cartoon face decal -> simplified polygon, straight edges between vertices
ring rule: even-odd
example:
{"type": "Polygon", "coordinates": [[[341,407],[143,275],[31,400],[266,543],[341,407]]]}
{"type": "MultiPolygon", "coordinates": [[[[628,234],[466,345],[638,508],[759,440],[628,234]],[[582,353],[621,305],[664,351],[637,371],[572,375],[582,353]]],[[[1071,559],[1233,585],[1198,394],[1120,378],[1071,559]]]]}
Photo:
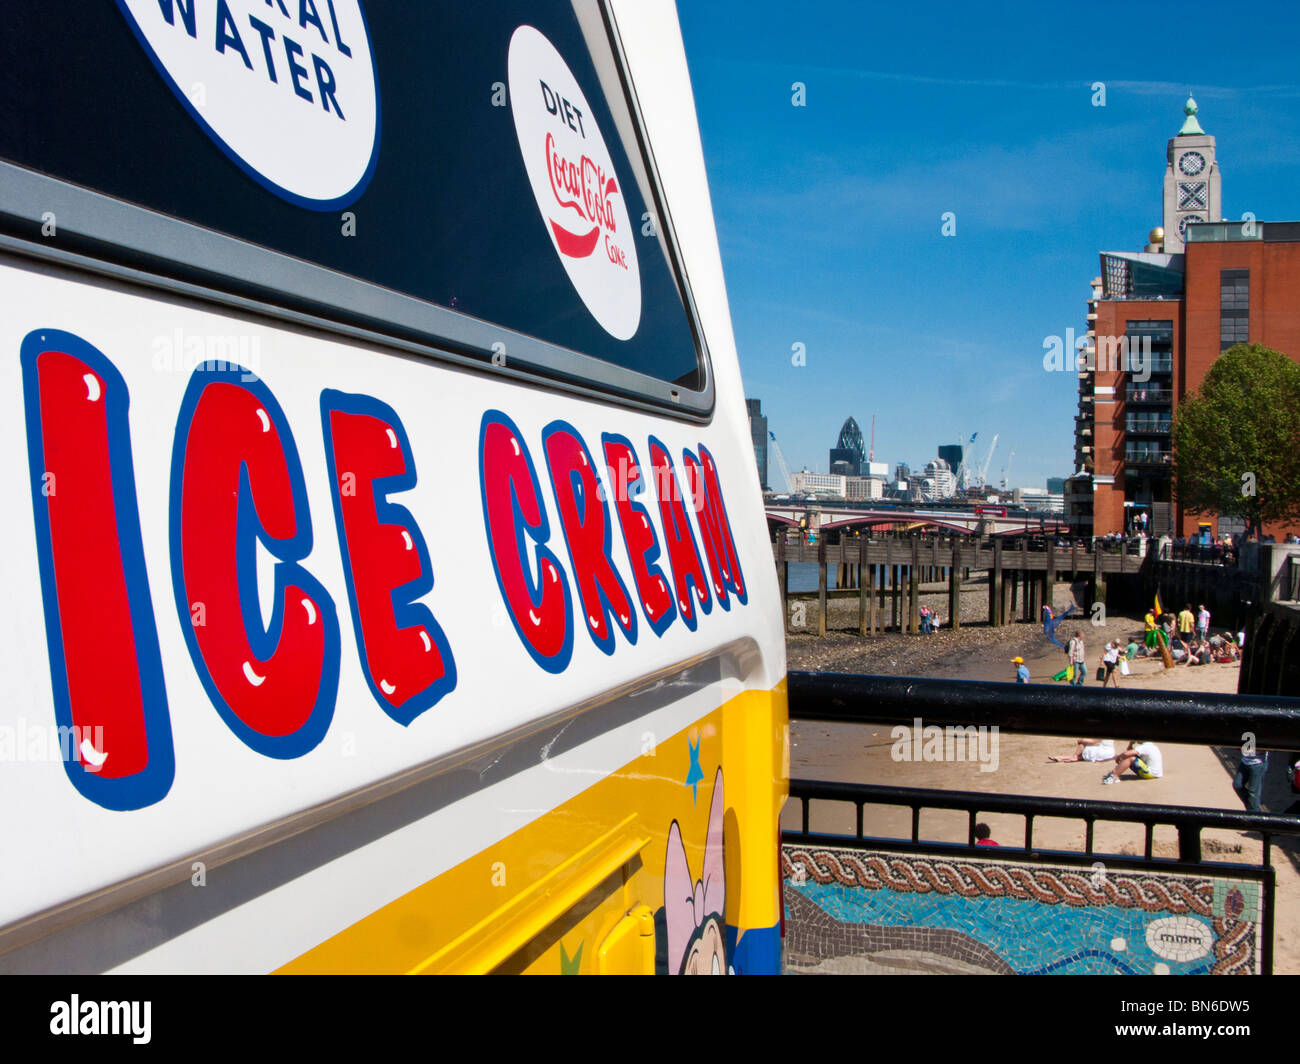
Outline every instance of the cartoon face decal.
{"type": "Polygon", "coordinates": [[[664,884],[668,971],[679,974],[726,974],[728,970],[725,946],[725,871],[723,845],[724,800],[722,771],[717,772],[711,801],[701,879],[692,880],[679,825],[674,821],[669,831],[664,884]]]}

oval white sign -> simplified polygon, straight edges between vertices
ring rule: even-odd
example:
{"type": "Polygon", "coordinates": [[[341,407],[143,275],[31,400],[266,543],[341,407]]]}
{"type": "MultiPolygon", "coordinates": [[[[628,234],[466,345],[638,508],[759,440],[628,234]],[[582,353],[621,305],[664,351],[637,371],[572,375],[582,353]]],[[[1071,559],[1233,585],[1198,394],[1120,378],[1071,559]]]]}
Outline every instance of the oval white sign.
{"type": "Polygon", "coordinates": [[[1175,916],[1155,920],[1147,926],[1146,935],[1147,946],[1157,955],[1169,960],[1185,962],[1195,960],[1209,953],[1213,946],[1214,939],[1213,930],[1203,922],[1189,916],[1175,916]]]}
{"type": "Polygon", "coordinates": [[[375,66],[360,0],[118,0],[118,5],[147,53],[186,109],[235,163],[267,189],[300,206],[320,210],[335,209],[359,197],[373,172],[379,144],[379,97],[375,66]]]}
{"type": "Polygon", "coordinates": [[[587,100],[567,64],[549,40],[534,27],[525,25],[515,30],[509,46],[508,67],[509,92],[515,127],[527,175],[555,251],[584,304],[602,327],[617,339],[627,340],[637,332],[641,315],[641,284],[636,250],[623,193],[623,186],[587,100]]]}

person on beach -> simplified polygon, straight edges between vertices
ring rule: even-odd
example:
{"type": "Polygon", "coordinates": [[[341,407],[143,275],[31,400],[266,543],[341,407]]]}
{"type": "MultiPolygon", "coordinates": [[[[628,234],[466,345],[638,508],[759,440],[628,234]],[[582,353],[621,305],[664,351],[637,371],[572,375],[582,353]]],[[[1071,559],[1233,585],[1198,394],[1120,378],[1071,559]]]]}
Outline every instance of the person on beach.
{"type": "Polygon", "coordinates": [[[1073,670],[1071,684],[1077,686],[1083,685],[1085,680],[1086,666],[1086,655],[1085,642],[1081,631],[1075,631],[1067,647],[1068,662],[1073,670]]]}
{"type": "Polygon", "coordinates": [[[1154,609],[1149,609],[1146,614],[1144,619],[1145,627],[1145,643],[1149,651],[1154,651],[1158,652],[1156,631],[1157,627],[1154,609]]]}
{"type": "Polygon", "coordinates": [[[1102,661],[1104,672],[1103,687],[1113,684],[1118,689],[1117,669],[1120,652],[1118,642],[1111,641],[1107,646],[1103,654],[1102,661]]]}
{"type": "Polygon", "coordinates": [[[1030,673],[1022,657],[1018,656],[1010,660],[1017,666],[1016,673],[1016,683],[1028,684],[1030,680],[1030,673]]]}
{"type": "Polygon", "coordinates": [[[1198,613],[1196,618],[1198,631],[1201,640],[1207,640],[1211,616],[1204,604],[1200,604],[1198,613]]]}
{"type": "Polygon", "coordinates": [[[1163,774],[1162,754],[1154,743],[1144,741],[1132,740],[1124,752],[1115,756],[1116,767],[1103,778],[1102,783],[1110,785],[1119,782],[1123,773],[1131,767],[1138,779],[1147,780],[1161,778],[1163,774]]]}
{"type": "Polygon", "coordinates": [[[1247,811],[1261,812],[1261,796],[1264,778],[1267,767],[1268,752],[1250,748],[1248,752],[1243,750],[1233,782],[1234,789],[1247,811]]]}
{"type": "Polygon", "coordinates": [[[1178,626],[1181,637],[1185,642],[1191,635],[1195,625],[1195,620],[1190,603],[1185,605],[1184,609],[1178,614],[1178,626]]]}
{"type": "Polygon", "coordinates": [[[1070,763],[1082,761],[1089,762],[1100,762],[1113,760],[1116,756],[1113,741],[1100,739],[1079,738],[1076,742],[1075,752],[1071,755],[1059,755],[1051,756],[1048,760],[1058,763],[1070,763]]]}
{"type": "Polygon", "coordinates": [[[999,846],[997,842],[991,839],[991,828],[985,823],[981,822],[975,825],[974,834],[977,845],[992,846],[999,846]]]}

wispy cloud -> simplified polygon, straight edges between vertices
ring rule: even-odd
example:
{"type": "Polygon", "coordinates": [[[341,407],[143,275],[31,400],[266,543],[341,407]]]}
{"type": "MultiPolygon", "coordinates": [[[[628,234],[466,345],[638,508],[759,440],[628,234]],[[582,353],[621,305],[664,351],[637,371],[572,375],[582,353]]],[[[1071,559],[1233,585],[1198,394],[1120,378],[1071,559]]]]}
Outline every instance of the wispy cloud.
{"type": "Polygon", "coordinates": [[[1076,91],[1097,81],[1104,81],[1109,91],[1119,90],[1141,95],[1164,96],[1190,93],[1216,99],[1238,99],[1248,97],[1292,98],[1300,96],[1300,82],[1249,86],[1204,85],[1191,80],[1182,82],[1107,78],[1101,73],[1090,79],[1050,80],[1027,80],[996,78],[958,77],[866,69],[852,67],[764,62],[749,60],[720,59],[719,63],[740,69],[757,70],[783,70],[806,77],[812,75],[907,84],[973,88],[1000,88],[1043,91],[1076,91]]]}

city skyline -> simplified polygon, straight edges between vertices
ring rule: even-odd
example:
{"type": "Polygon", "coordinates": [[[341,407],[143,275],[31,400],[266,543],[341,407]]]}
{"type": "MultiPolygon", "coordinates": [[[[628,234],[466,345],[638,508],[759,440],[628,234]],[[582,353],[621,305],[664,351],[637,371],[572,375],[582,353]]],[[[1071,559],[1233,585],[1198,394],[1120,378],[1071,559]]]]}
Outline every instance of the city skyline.
{"type": "MultiPolygon", "coordinates": [[[[1300,31],[1296,14],[1269,8],[1267,45],[1252,34],[1217,36],[1211,62],[1202,27],[1216,24],[1221,9],[1192,3],[1171,20],[1167,7],[1128,5],[1119,32],[1090,39],[1087,49],[1051,46],[1076,39],[1077,24],[1065,13],[1024,6],[996,21],[961,7],[944,4],[923,28],[905,13],[823,4],[820,18],[790,22],[787,7],[761,2],[744,6],[683,4],[680,11],[746,393],[760,400],[790,468],[822,469],[838,426],[850,415],[867,431],[875,414],[877,460],[923,465],[944,445],[1001,438],[988,475],[995,483],[1013,450],[1012,484],[1034,487],[1072,472],[1077,375],[1043,369],[1051,338],[1083,335],[1087,279],[1099,273],[1098,250],[1142,250],[1149,230],[1160,223],[1166,142],[1179,130],[1186,96],[1195,94],[1205,130],[1218,138],[1225,218],[1300,219],[1300,89],[1287,56],[1300,31]]],[[[1238,25],[1252,26],[1248,8],[1233,10],[1238,25]]]]}

